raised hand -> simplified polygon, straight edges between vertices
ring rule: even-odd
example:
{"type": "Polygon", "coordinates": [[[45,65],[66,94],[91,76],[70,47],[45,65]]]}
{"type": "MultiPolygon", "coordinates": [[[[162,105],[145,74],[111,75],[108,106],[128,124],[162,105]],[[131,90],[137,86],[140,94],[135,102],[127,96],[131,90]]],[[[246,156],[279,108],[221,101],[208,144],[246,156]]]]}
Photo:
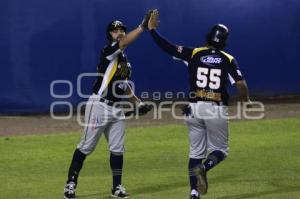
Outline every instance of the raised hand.
{"type": "Polygon", "coordinates": [[[140,26],[143,30],[148,30],[148,23],[150,19],[151,15],[152,14],[154,10],[149,10],[145,15],[142,22],[140,26]]]}
{"type": "Polygon", "coordinates": [[[150,18],[148,22],[148,28],[149,30],[156,29],[158,27],[159,23],[159,12],[156,8],[155,10],[153,10],[150,16],[150,18]]]}

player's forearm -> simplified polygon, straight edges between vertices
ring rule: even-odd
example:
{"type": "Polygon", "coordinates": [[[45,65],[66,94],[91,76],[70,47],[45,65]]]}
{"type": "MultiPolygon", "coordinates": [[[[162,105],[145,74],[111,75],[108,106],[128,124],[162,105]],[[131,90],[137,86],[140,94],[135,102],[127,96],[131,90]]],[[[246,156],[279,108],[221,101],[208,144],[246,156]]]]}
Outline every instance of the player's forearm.
{"type": "Polygon", "coordinates": [[[126,91],[125,89],[125,93],[127,96],[131,96],[128,98],[128,101],[132,103],[133,104],[139,104],[141,101],[134,93],[131,87],[129,86],[131,85],[128,85],[126,91]]]}
{"type": "Polygon", "coordinates": [[[249,92],[247,84],[245,80],[241,80],[241,81],[236,82],[236,87],[237,87],[240,99],[243,102],[249,102],[250,100],[249,96],[249,92]]]}
{"type": "Polygon", "coordinates": [[[152,29],[150,32],[153,39],[156,44],[163,50],[172,56],[178,57],[178,54],[176,46],[171,43],[166,39],[161,36],[156,30],[152,29]]]}
{"type": "Polygon", "coordinates": [[[133,104],[139,104],[141,101],[137,96],[133,94],[132,97],[131,97],[127,100],[133,104]]]}
{"type": "Polygon", "coordinates": [[[123,38],[120,40],[119,45],[120,49],[124,49],[125,48],[130,44],[135,41],[144,30],[139,26],[140,27],[138,27],[130,32],[123,38]]]}

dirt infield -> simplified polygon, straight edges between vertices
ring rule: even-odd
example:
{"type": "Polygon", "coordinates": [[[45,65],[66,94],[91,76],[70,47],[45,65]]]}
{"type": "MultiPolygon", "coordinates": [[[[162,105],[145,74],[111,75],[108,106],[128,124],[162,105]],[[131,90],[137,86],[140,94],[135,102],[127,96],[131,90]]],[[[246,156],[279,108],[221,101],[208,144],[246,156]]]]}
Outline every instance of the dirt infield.
{"type": "MultiPolygon", "coordinates": [[[[83,127],[80,126],[77,121],[77,117],[75,116],[70,119],[66,120],[61,120],[53,119],[48,115],[43,115],[41,116],[0,116],[0,136],[22,135],[37,134],[60,133],[76,132],[80,133],[82,131],[83,127]]],[[[275,103],[271,104],[265,104],[265,114],[264,119],[279,118],[298,117],[300,122],[300,103],[275,103]]],[[[139,119],[131,119],[127,120],[127,127],[143,127],[148,126],[170,124],[174,124],[183,123],[183,120],[179,120],[172,117],[170,112],[164,112],[161,119],[153,119],[153,112],[147,115],[142,117],[139,119]]],[[[236,114],[236,106],[230,106],[229,109],[230,115],[236,114]]],[[[176,115],[180,116],[180,110],[176,110],[176,115]]]]}

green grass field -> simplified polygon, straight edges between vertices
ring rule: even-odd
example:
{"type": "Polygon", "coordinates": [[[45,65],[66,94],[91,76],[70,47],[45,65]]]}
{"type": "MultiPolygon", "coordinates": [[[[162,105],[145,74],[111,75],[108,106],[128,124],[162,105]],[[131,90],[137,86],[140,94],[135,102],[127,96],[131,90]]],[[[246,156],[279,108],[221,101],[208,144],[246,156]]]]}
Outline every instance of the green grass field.
{"type": "MultiPolygon", "coordinates": [[[[249,198],[272,199],[300,199],[300,118],[291,119],[230,122],[230,155],[226,160],[208,173],[209,183],[208,194],[201,198],[208,199],[244,199],[249,198]]],[[[133,128],[127,129],[125,162],[123,182],[132,199],[188,199],[189,191],[187,172],[188,150],[187,128],[183,125],[169,125],[149,128],[133,128]]],[[[0,137],[0,199],[56,199],[63,198],[63,188],[66,178],[67,172],[73,151],[81,135],[77,133],[70,133],[66,134],[37,135],[29,136],[0,137]]],[[[101,139],[96,150],[86,161],[80,177],[77,192],[78,198],[90,199],[110,198],[111,177],[108,160],[109,156],[105,139],[101,139]]]]}

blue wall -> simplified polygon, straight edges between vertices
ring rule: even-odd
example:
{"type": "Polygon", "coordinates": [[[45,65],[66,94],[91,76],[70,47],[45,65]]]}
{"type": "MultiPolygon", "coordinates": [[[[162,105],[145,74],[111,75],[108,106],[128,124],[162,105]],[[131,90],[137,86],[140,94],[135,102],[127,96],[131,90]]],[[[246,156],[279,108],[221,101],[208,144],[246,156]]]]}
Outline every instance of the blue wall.
{"type": "MultiPolygon", "coordinates": [[[[95,72],[100,50],[106,42],[105,37],[105,27],[108,22],[114,19],[120,19],[131,29],[137,26],[145,12],[151,8],[159,8],[161,15],[161,21],[159,31],[173,42],[190,46],[203,45],[205,34],[213,24],[220,23],[227,24],[231,31],[230,39],[227,51],[236,57],[247,80],[252,93],[267,95],[300,93],[299,63],[298,58],[300,41],[300,0],[251,0],[243,1],[229,0],[225,1],[217,0],[176,0],[129,0],[125,1],[89,0],[0,0],[0,65],[1,69],[0,78],[0,113],[37,112],[48,112],[51,102],[60,100],[51,97],[49,89],[51,81],[59,79],[68,80],[74,84],[74,94],[66,100],[76,104],[83,100],[76,94],[76,81],[79,73],[95,72]]],[[[173,60],[161,51],[152,41],[148,33],[144,33],[141,37],[127,49],[127,53],[134,69],[133,78],[137,86],[137,92],[146,91],[183,91],[188,89],[186,67],[181,63],[173,60]]],[[[86,94],[90,93],[93,77],[85,81],[83,89],[86,94]]],[[[67,93],[66,86],[58,86],[55,91],[62,94],[67,93]]]]}

